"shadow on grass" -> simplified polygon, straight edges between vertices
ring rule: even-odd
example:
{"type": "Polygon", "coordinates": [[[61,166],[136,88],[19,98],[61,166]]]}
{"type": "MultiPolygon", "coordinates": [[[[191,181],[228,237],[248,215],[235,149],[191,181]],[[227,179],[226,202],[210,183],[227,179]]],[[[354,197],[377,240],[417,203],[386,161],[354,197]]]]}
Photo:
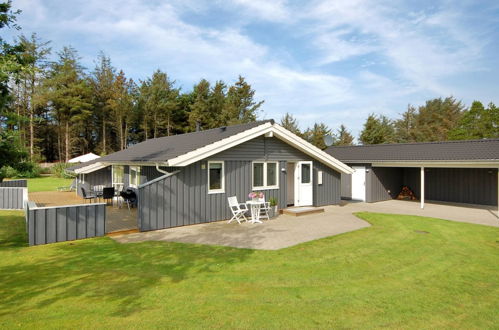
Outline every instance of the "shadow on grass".
{"type": "MultiPolygon", "coordinates": [[[[173,285],[205,273],[214,273],[233,264],[245,261],[254,251],[250,250],[212,246],[157,242],[148,242],[133,244],[120,244],[108,238],[91,239],[26,248],[25,237],[20,231],[1,238],[0,254],[5,246],[10,251],[16,248],[14,259],[9,260],[8,264],[0,264],[0,288],[2,293],[0,315],[22,312],[27,309],[40,308],[66,300],[73,302],[81,300],[80,304],[89,304],[93,301],[104,302],[109,305],[108,314],[122,317],[142,311],[144,291],[156,288],[165,290],[165,283],[173,285]]],[[[17,217],[17,223],[24,221],[22,217],[17,217]]],[[[17,231],[22,230],[23,225],[19,225],[17,231]]]]}

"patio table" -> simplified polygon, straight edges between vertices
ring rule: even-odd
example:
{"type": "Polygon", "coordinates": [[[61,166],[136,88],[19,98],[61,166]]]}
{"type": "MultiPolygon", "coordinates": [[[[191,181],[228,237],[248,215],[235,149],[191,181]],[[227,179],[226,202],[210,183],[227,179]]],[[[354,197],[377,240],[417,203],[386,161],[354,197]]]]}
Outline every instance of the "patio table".
{"type": "Polygon", "coordinates": [[[260,214],[261,206],[265,203],[261,201],[249,200],[250,201],[246,201],[246,204],[250,206],[251,216],[251,220],[248,222],[253,223],[262,223],[264,222],[260,221],[260,214]]]}

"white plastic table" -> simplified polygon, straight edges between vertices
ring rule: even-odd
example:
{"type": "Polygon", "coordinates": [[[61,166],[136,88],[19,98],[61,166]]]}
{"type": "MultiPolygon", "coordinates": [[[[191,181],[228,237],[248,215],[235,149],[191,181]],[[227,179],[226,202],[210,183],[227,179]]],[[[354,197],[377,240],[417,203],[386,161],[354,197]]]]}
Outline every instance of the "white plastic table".
{"type": "Polygon", "coordinates": [[[264,202],[252,200],[248,200],[250,201],[246,201],[246,204],[250,206],[251,216],[251,220],[248,222],[253,223],[262,223],[264,222],[260,221],[260,213],[261,207],[264,203],[264,202]]]}

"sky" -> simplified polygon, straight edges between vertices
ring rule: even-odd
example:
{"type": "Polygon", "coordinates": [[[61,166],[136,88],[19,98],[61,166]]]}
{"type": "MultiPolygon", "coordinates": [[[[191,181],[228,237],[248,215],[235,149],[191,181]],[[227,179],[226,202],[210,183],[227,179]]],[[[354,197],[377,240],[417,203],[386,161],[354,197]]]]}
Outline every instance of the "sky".
{"type": "Polygon", "coordinates": [[[219,80],[234,84],[240,74],[256,89],[255,99],[265,101],[259,118],[280,120],[287,111],[294,116],[302,129],[321,121],[336,130],[343,123],[357,137],[369,113],[374,113],[396,118],[407,109],[408,104],[419,106],[430,98],[452,96],[468,105],[474,100],[499,103],[499,1],[389,1],[347,0],[324,1],[246,0],[219,1],[183,0],[162,1],[68,0],[13,0],[13,7],[23,10],[17,21],[22,30],[7,32],[7,39],[21,33],[28,35],[35,32],[44,40],[50,40],[55,53],[68,44],[77,49],[85,67],[92,70],[100,50],[110,57],[113,65],[135,80],[146,79],[157,69],[167,72],[183,91],[190,91],[195,83],[204,78],[212,82],[219,80]]]}

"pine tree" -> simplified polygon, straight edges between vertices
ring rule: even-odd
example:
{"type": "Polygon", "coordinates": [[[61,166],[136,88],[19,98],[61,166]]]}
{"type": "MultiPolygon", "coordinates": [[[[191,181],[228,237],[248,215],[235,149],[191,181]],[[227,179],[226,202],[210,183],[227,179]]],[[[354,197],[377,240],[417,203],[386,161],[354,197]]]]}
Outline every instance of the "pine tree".
{"type": "Polygon", "coordinates": [[[49,78],[45,82],[47,89],[47,97],[53,110],[54,116],[58,123],[58,131],[59,159],[63,159],[67,162],[71,155],[73,138],[79,138],[79,134],[87,125],[92,113],[92,106],[90,97],[91,90],[83,76],[83,69],[78,61],[78,56],[76,50],[70,47],[64,47],[62,51],[58,53],[58,61],[52,65],[49,78]]]}
{"type": "Polygon", "coordinates": [[[331,135],[331,130],[328,126],[323,123],[315,123],[313,127],[311,129],[307,129],[304,134],[305,139],[308,141],[312,144],[321,149],[325,149],[327,147],[325,144],[324,138],[329,135],[331,135]]]}
{"type": "Polygon", "coordinates": [[[300,130],[298,126],[297,121],[290,113],[287,113],[281,118],[280,125],[295,134],[299,136],[303,135],[300,130]]]}
{"type": "Polygon", "coordinates": [[[381,114],[378,118],[375,114],[370,114],[365,122],[364,127],[360,135],[359,139],[364,145],[373,144],[394,143],[394,130],[392,122],[385,116],[381,114]]]}
{"type": "Polygon", "coordinates": [[[116,70],[111,63],[111,59],[102,52],[98,56],[98,62],[89,80],[92,90],[92,94],[93,114],[98,128],[100,144],[100,154],[106,154],[109,150],[109,132],[108,128],[111,120],[109,102],[113,95],[113,87],[116,76],[116,70]]]}
{"type": "Polygon", "coordinates": [[[407,111],[402,114],[402,118],[394,121],[395,137],[395,142],[399,143],[416,142],[416,131],[417,115],[418,115],[416,110],[413,106],[409,105],[407,111]]]}
{"type": "Polygon", "coordinates": [[[339,146],[348,146],[353,145],[354,138],[351,134],[343,124],[341,124],[339,128],[335,137],[335,140],[334,145],[339,146]]]}
{"type": "Polygon", "coordinates": [[[213,119],[211,115],[209,110],[210,96],[210,84],[207,80],[203,79],[196,85],[195,85],[192,92],[194,101],[190,106],[189,121],[191,131],[197,130],[197,128],[208,129],[212,127],[212,123],[213,119]]]}
{"type": "Polygon", "coordinates": [[[131,120],[134,106],[134,93],[135,85],[132,79],[127,79],[123,71],[121,70],[114,81],[112,91],[111,98],[106,102],[110,110],[111,117],[113,118],[112,122],[114,129],[117,133],[118,137],[120,150],[126,149],[127,144],[128,126],[131,120]]]}
{"type": "Polygon", "coordinates": [[[256,120],[258,112],[264,101],[255,101],[254,96],[255,92],[242,76],[239,76],[238,80],[234,85],[230,87],[227,93],[227,98],[224,111],[224,117],[228,118],[227,123],[228,125],[235,124],[248,123],[256,120]]]}
{"type": "Polygon", "coordinates": [[[465,108],[463,104],[452,97],[448,97],[444,99],[439,98],[426,101],[424,106],[419,107],[416,123],[416,129],[414,133],[416,141],[422,142],[441,141],[448,140],[449,133],[455,128],[457,127],[465,108]]]}

